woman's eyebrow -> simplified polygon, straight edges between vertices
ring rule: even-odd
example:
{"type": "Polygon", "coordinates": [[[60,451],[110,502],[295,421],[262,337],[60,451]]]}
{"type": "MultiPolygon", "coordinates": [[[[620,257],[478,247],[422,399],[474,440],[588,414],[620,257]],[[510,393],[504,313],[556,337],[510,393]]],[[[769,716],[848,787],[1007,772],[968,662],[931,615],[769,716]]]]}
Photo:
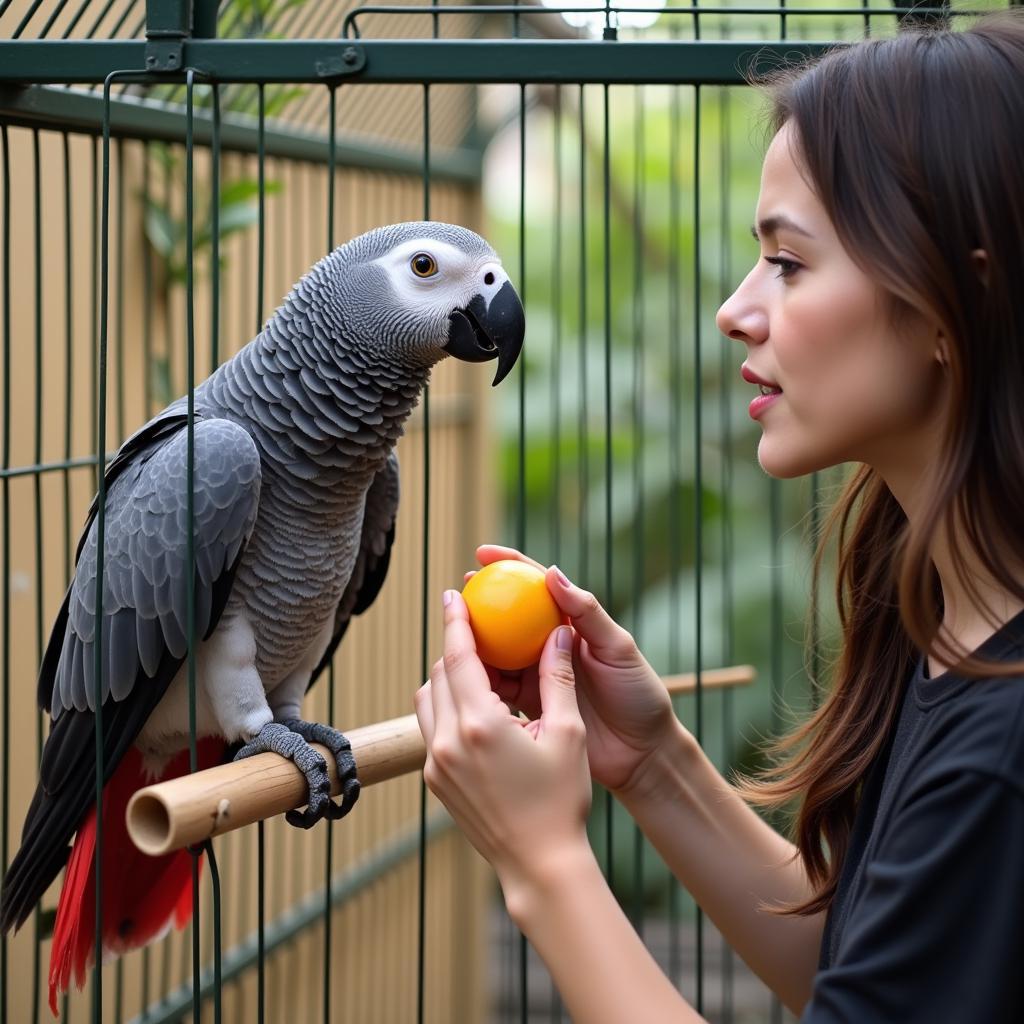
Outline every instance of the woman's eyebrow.
{"type": "Polygon", "coordinates": [[[751,225],[751,234],[758,241],[762,235],[775,235],[779,229],[785,229],[808,238],[814,238],[810,233],[786,216],[781,214],[764,218],[755,225],[751,225]]]}

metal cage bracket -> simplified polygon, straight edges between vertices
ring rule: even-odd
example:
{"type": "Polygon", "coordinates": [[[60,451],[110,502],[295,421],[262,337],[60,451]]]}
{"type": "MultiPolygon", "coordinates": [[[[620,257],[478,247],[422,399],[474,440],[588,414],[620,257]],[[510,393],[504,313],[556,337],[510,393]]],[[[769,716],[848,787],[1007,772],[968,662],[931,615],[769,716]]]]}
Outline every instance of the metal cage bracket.
{"type": "Polygon", "coordinates": [[[149,71],[179,71],[183,65],[184,40],[192,35],[192,8],[188,0],[146,0],[146,32],[145,65],[149,71]]]}
{"type": "Polygon", "coordinates": [[[181,70],[185,64],[184,51],[186,40],[193,38],[206,39],[216,39],[217,0],[146,0],[146,28],[145,66],[149,71],[172,72],[181,70]]]}

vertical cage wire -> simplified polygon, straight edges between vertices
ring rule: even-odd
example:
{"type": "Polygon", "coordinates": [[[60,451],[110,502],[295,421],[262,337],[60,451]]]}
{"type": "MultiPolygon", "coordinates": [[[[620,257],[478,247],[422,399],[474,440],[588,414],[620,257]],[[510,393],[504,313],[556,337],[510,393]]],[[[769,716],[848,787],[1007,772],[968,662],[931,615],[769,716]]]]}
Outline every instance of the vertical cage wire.
{"type": "MultiPolygon", "coordinates": [[[[4,471],[2,496],[3,510],[3,550],[4,572],[3,629],[4,650],[3,725],[2,762],[4,783],[0,808],[0,830],[3,846],[2,853],[3,875],[7,874],[10,807],[10,762],[11,708],[9,683],[11,658],[10,567],[10,480],[6,472],[10,469],[11,403],[10,253],[10,167],[8,130],[6,125],[0,123],[0,140],[3,150],[3,207],[4,215],[3,238],[4,270],[3,292],[4,372],[4,401],[3,405],[4,431],[2,466],[4,471]]],[[[0,987],[4,994],[0,1001],[0,1022],[7,1023],[8,961],[8,939],[4,934],[0,939],[0,987]]]]}
{"type": "MultiPolygon", "coordinates": [[[[605,83],[602,88],[602,257],[603,279],[603,351],[604,373],[603,389],[604,437],[604,549],[602,586],[599,592],[606,605],[611,602],[613,579],[612,527],[613,478],[613,445],[612,318],[611,213],[611,132],[610,87],[605,83]]],[[[610,887],[615,890],[613,826],[614,801],[610,791],[604,791],[605,828],[605,868],[610,887]]],[[[606,9],[606,26],[610,16],[606,9]]]]}
{"type": "MultiPolygon", "coordinates": [[[[721,655],[723,664],[733,664],[735,657],[734,628],[735,613],[733,587],[733,520],[732,516],[733,486],[732,459],[727,457],[721,460],[720,490],[723,498],[723,522],[721,530],[720,564],[722,604],[725,617],[721,655]]],[[[728,294],[728,284],[732,275],[730,238],[732,221],[731,193],[727,187],[720,187],[720,201],[718,219],[721,229],[719,272],[719,300],[724,301],[728,294]]],[[[728,88],[719,88],[718,93],[719,126],[720,135],[718,156],[719,180],[725,182],[731,163],[731,97],[728,88]]],[[[725,344],[719,347],[719,373],[722,395],[719,419],[719,429],[726,453],[733,450],[732,423],[729,413],[731,392],[730,364],[725,344]]],[[[734,962],[732,949],[723,938],[721,945],[722,959],[722,975],[721,996],[723,1024],[733,1024],[732,987],[734,962]]],[[[733,693],[727,689],[722,694],[722,739],[721,766],[733,764],[733,693]]]]}
{"type": "MultiPolygon", "coordinates": [[[[550,397],[552,413],[551,436],[553,450],[551,488],[552,519],[551,524],[551,553],[555,563],[561,565],[563,559],[561,518],[563,506],[561,379],[563,361],[562,298],[563,268],[563,142],[562,133],[563,99],[562,86],[556,85],[554,91],[552,124],[553,176],[553,201],[552,302],[554,316],[550,388],[550,397]]],[[[548,1020],[554,1024],[562,1020],[562,1006],[558,990],[551,981],[548,1020]]]]}
{"type": "MultiPolygon", "coordinates": [[[[703,389],[701,340],[702,336],[701,277],[701,86],[695,85],[693,95],[693,246],[693,343],[694,411],[693,427],[694,449],[694,558],[695,580],[693,665],[696,677],[694,736],[702,747],[705,739],[704,720],[704,695],[702,687],[703,623],[702,597],[704,548],[703,543],[703,450],[702,395],[703,389]]],[[[695,906],[695,1006],[699,1014],[704,1012],[704,917],[701,907],[695,906]]],[[[699,23],[695,14],[695,32],[699,37],[699,23]]]]}
{"type": "MultiPolygon", "coordinates": [[[[681,292],[682,286],[681,242],[682,214],[680,153],[682,142],[682,115],[680,89],[674,85],[671,89],[668,136],[669,162],[668,184],[670,211],[668,311],[669,323],[669,390],[671,396],[682,395],[682,339],[680,329],[682,314],[681,292]]],[[[673,673],[681,670],[681,654],[680,619],[682,612],[681,582],[679,568],[682,558],[682,509],[676,482],[683,478],[682,451],[682,425],[678,402],[669,400],[669,441],[670,477],[667,545],[670,569],[670,610],[668,670],[673,673]]],[[[682,895],[680,884],[673,879],[669,884],[668,923],[669,933],[669,977],[677,985],[682,969],[679,929],[682,895]]]]}
{"type": "Polygon", "coordinates": [[[102,196],[99,315],[98,365],[95,450],[97,485],[96,507],[97,571],[95,586],[94,700],[95,762],[95,816],[96,820],[94,880],[95,890],[94,949],[96,953],[92,977],[92,1024],[99,1024],[103,1018],[103,974],[102,965],[103,933],[103,874],[102,867],[104,844],[103,811],[104,766],[105,760],[103,728],[102,671],[102,626],[105,559],[106,497],[106,480],[104,470],[106,448],[109,257],[110,253],[109,225],[110,215],[110,89],[113,81],[121,75],[113,71],[104,81],[103,147],[102,160],[102,196]]]}
{"type": "MultiPolygon", "coordinates": [[[[257,85],[258,93],[258,209],[255,317],[254,329],[257,334],[262,329],[264,312],[266,203],[265,152],[265,88],[262,82],[257,85]]],[[[266,1010],[266,831],[264,822],[260,821],[257,826],[257,947],[258,951],[257,984],[257,1023],[264,1024],[266,1010]]]]}
{"type": "Polygon", "coordinates": [[[587,335],[588,321],[588,273],[587,190],[588,186],[587,163],[588,136],[586,127],[585,84],[579,85],[578,104],[579,133],[578,138],[579,160],[578,210],[579,228],[579,292],[578,367],[579,406],[578,417],[578,491],[579,551],[577,567],[578,578],[582,587],[590,587],[589,556],[589,527],[585,504],[590,482],[589,459],[589,368],[587,335]]]}
{"type": "MultiPolygon", "coordinates": [[[[33,130],[34,241],[35,257],[34,275],[35,319],[34,345],[35,351],[35,386],[34,403],[36,408],[34,458],[36,464],[42,463],[42,357],[43,321],[42,288],[43,280],[42,198],[39,131],[33,130]]],[[[39,1010],[39,981],[41,977],[40,928],[40,910],[38,906],[33,916],[34,948],[33,953],[33,1020],[37,1019],[39,1010]]],[[[36,658],[41,661],[44,649],[44,612],[41,587],[36,590],[36,658]]],[[[36,474],[33,479],[34,489],[34,517],[37,524],[41,522],[43,504],[41,475],[36,474]]],[[[36,527],[35,568],[36,578],[43,578],[43,552],[42,531],[36,527]]],[[[42,717],[36,715],[36,749],[41,754],[42,744],[42,717]]]]}
{"type": "MultiPolygon", "coordinates": [[[[425,680],[429,674],[430,620],[429,614],[430,588],[429,574],[430,502],[430,383],[424,387],[421,403],[423,414],[422,447],[423,471],[421,581],[420,676],[425,680]]],[[[417,1024],[423,1024],[425,1013],[426,981],[426,963],[425,958],[427,911],[427,862],[428,858],[427,825],[428,801],[425,781],[421,777],[420,782],[417,930],[417,977],[416,1004],[417,1024]]],[[[422,83],[422,216],[425,221],[431,220],[431,126],[430,83],[422,83]]]]}
{"type": "MultiPolygon", "coordinates": [[[[327,252],[333,252],[335,245],[334,236],[336,192],[336,168],[337,112],[336,108],[337,86],[329,86],[327,189],[327,219],[326,242],[327,252]]],[[[325,830],[323,937],[324,949],[323,956],[325,965],[332,964],[333,938],[331,888],[333,865],[333,828],[325,830]]],[[[332,970],[324,970],[323,981],[323,1024],[330,1024],[332,1004],[332,970]]],[[[328,669],[328,705],[327,722],[334,722],[336,711],[335,693],[336,681],[335,666],[333,662],[328,669]]]]}
{"type": "MultiPolygon", "coordinates": [[[[527,88],[525,82],[519,85],[519,207],[518,254],[520,297],[525,310],[528,299],[526,285],[527,245],[526,224],[527,172],[527,88]]],[[[527,451],[526,442],[526,374],[521,364],[517,371],[518,423],[518,456],[517,511],[515,521],[516,547],[525,551],[527,531],[526,500],[527,451]]],[[[518,935],[519,1001],[521,1024],[526,1024],[529,1011],[529,975],[530,949],[524,934],[518,935]]],[[[514,31],[518,36],[519,28],[518,13],[516,13],[514,31]]]]}
{"type": "MultiPolygon", "coordinates": [[[[646,193],[645,143],[646,115],[644,86],[635,86],[634,91],[633,235],[632,369],[633,383],[631,414],[632,418],[634,514],[638,526],[633,556],[631,596],[633,611],[631,629],[638,646],[644,644],[644,630],[639,608],[645,582],[647,548],[646,544],[644,450],[645,428],[643,412],[645,376],[644,343],[645,330],[644,287],[644,241],[646,193]]],[[[644,886],[644,837],[639,825],[633,825],[633,897],[630,908],[630,918],[640,937],[644,939],[644,911],[642,897],[644,886]]]]}

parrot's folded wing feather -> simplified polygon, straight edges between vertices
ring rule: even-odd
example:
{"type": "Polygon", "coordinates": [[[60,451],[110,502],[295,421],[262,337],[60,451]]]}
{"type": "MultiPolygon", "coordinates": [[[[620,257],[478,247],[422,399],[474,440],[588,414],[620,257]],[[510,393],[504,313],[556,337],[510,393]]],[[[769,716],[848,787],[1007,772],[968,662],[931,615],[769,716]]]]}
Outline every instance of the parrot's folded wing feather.
{"type": "MultiPolygon", "coordinates": [[[[129,439],[106,470],[101,685],[104,776],[108,779],[160,700],[186,657],[188,578],[187,418],[177,405],[129,439]]],[[[4,880],[2,927],[21,923],[63,865],[69,841],[95,797],[95,672],[97,544],[97,506],[94,500],[78,550],[75,576],[58,616],[41,667],[38,689],[40,703],[55,719],[42,753],[39,785],[25,822],[22,845],[4,880]]],[[[261,484],[259,450],[245,429],[227,420],[197,418],[194,433],[193,528],[195,557],[195,636],[209,637],[224,611],[238,564],[255,523],[261,484]]]]}
{"type": "Polygon", "coordinates": [[[383,468],[376,474],[367,494],[360,543],[351,577],[337,608],[333,636],[320,662],[311,675],[308,687],[312,686],[329,664],[346,631],[352,616],[361,614],[370,607],[383,585],[389,566],[392,547],[394,540],[399,497],[399,473],[397,456],[393,450],[383,468]]]}
{"type": "MultiPolygon", "coordinates": [[[[138,669],[161,659],[165,647],[178,662],[186,658],[189,621],[187,431],[179,427],[178,431],[139,452],[134,460],[123,463],[107,494],[103,586],[101,701],[112,693],[120,700],[151,675],[138,669]],[[150,632],[150,646],[140,651],[139,633],[150,632]],[[154,622],[159,622],[155,651],[150,649],[154,622]],[[150,620],[150,625],[139,629],[136,618],[150,620]]],[[[192,526],[195,560],[195,631],[198,638],[210,635],[222,610],[224,594],[214,603],[215,584],[232,566],[252,530],[259,502],[260,457],[252,437],[240,426],[224,419],[201,419],[195,424],[192,526]]],[[[58,663],[61,669],[80,643],[83,666],[93,660],[96,635],[97,518],[93,517],[79,555],[66,609],[70,627],[58,663]]],[[[54,719],[84,701],[89,710],[96,710],[95,685],[83,688],[82,677],[71,679],[71,703],[51,679],[47,704],[54,719]]],[[[41,697],[46,680],[40,679],[41,697]]]]}

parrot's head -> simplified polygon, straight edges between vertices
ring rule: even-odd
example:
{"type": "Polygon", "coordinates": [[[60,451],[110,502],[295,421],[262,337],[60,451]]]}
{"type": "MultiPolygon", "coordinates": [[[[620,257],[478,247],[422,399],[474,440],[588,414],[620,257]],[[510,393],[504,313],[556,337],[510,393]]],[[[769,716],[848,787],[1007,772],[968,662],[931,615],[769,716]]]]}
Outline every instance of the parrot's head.
{"type": "Polygon", "coordinates": [[[383,350],[378,354],[403,362],[411,361],[429,366],[447,354],[472,363],[498,359],[493,385],[498,384],[514,366],[522,349],[525,330],[524,308],[496,253],[484,239],[464,227],[438,222],[408,222],[374,229],[335,251],[344,261],[345,303],[350,314],[355,296],[361,308],[349,324],[359,330],[361,323],[368,328],[366,342],[383,350]]]}

